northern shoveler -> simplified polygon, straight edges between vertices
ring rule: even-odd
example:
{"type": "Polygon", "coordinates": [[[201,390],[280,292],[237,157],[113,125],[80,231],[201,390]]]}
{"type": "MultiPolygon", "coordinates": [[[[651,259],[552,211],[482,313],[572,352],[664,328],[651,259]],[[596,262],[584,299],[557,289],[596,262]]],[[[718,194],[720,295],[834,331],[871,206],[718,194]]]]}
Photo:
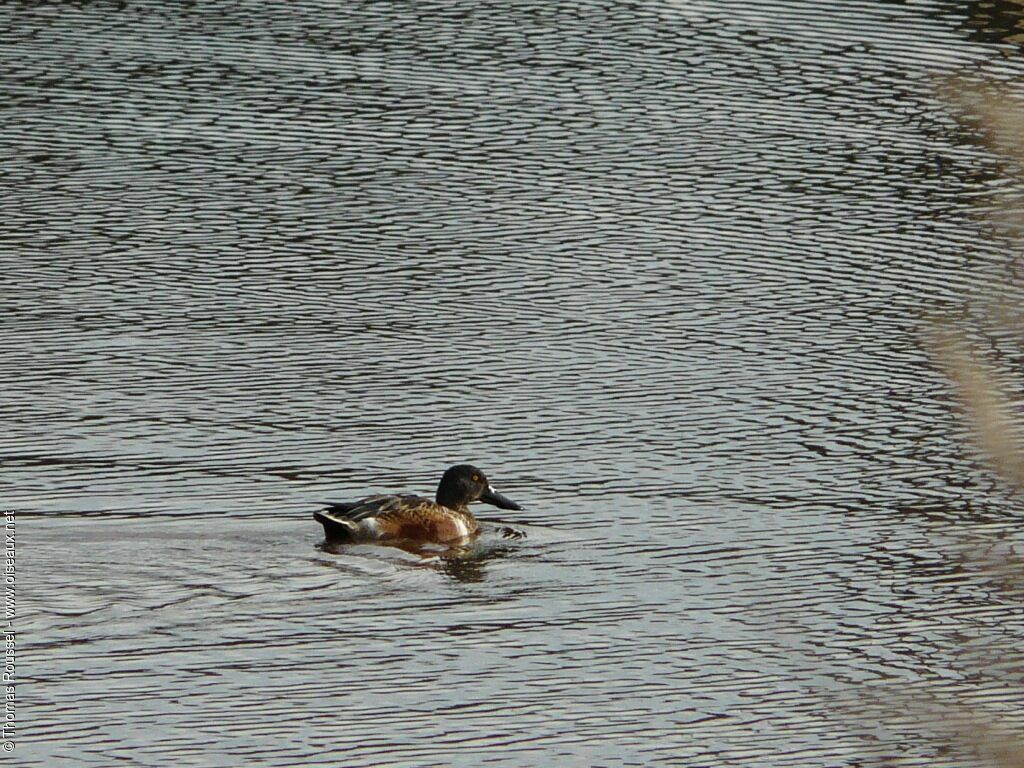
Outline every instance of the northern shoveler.
{"type": "Polygon", "coordinates": [[[350,503],[333,503],[312,515],[323,525],[327,539],[338,541],[387,539],[447,543],[474,536],[479,532],[479,525],[467,507],[473,501],[482,501],[502,509],[521,510],[520,506],[494,490],[483,472],[472,465],[463,464],[450,467],[444,474],[438,487],[435,501],[415,495],[375,495],[350,503]]]}

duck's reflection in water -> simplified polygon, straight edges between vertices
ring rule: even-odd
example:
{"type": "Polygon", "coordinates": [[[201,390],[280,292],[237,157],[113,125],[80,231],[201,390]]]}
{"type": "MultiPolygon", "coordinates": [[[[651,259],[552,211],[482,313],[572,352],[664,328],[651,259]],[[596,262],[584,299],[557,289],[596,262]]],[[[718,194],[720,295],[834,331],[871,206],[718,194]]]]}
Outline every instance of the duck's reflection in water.
{"type": "MultiPolygon", "coordinates": [[[[405,540],[396,540],[378,543],[373,546],[398,549],[419,559],[409,565],[432,568],[457,581],[468,583],[476,583],[485,580],[487,563],[507,556],[521,547],[511,542],[527,538],[525,532],[509,527],[498,527],[471,541],[452,545],[446,545],[405,540]]],[[[338,555],[351,551],[352,543],[325,540],[316,546],[321,552],[338,555]]]]}

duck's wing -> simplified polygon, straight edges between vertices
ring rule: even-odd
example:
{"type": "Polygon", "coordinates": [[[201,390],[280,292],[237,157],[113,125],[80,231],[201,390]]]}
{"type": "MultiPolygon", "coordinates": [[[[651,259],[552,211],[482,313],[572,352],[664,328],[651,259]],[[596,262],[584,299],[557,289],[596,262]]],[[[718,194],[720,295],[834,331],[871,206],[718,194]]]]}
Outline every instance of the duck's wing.
{"type": "Polygon", "coordinates": [[[323,511],[340,516],[345,516],[353,509],[358,506],[359,502],[328,502],[321,502],[323,511]]]}
{"type": "Polygon", "coordinates": [[[373,517],[384,517],[390,514],[403,513],[408,510],[434,504],[430,500],[414,495],[378,495],[365,498],[355,502],[345,502],[328,504],[325,511],[331,515],[353,521],[358,521],[373,517]]]}
{"type": "Polygon", "coordinates": [[[340,502],[326,503],[324,509],[313,513],[313,517],[322,524],[327,538],[340,541],[348,541],[355,540],[365,533],[360,523],[368,518],[375,518],[386,511],[394,511],[403,497],[388,495],[376,495],[353,502],[340,502]]]}
{"type": "Polygon", "coordinates": [[[352,514],[357,510],[362,510],[365,506],[391,498],[386,495],[378,495],[369,497],[353,502],[325,502],[325,507],[323,511],[331,515],[347,519],[353,519],[352,514]]]}

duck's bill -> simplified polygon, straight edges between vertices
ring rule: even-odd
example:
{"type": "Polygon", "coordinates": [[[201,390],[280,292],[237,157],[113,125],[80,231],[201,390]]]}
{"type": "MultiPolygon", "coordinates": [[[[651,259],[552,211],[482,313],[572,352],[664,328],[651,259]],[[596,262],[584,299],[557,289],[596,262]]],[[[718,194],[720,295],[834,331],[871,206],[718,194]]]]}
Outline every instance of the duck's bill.
{"type": "Polygon", "coordinates": [[[502,509],[513,510],[522,510],[522,507],[508,498],[497,492],[493,488],[489,488],[481,495],[480,500],[487,503],[502,509]]]}

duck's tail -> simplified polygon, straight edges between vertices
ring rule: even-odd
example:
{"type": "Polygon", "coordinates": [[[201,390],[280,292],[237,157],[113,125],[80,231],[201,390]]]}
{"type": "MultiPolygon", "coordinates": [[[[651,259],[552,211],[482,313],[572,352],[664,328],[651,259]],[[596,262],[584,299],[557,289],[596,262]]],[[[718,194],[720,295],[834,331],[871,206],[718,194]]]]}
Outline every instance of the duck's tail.
{"type": "Polygon", "coordinates": [[[339,513],[331,509],[313,512],[313,518],[323,525],[325,534],[328,539],[345,541],[355,538],[360,530],[359,523],[343,516],[343,513],[339,513]]]}

